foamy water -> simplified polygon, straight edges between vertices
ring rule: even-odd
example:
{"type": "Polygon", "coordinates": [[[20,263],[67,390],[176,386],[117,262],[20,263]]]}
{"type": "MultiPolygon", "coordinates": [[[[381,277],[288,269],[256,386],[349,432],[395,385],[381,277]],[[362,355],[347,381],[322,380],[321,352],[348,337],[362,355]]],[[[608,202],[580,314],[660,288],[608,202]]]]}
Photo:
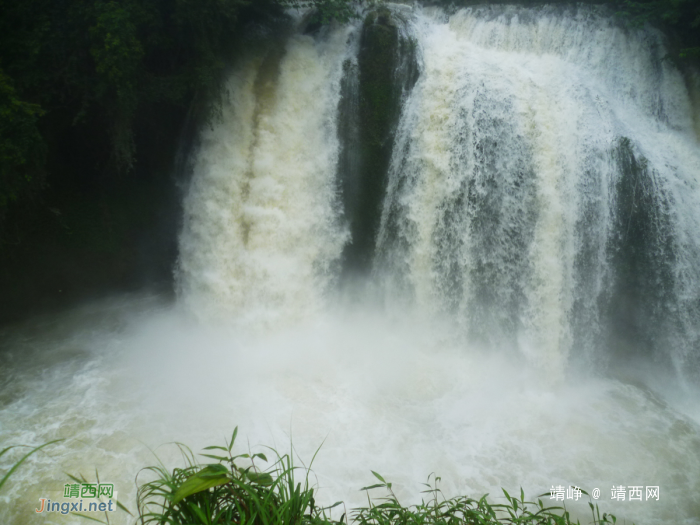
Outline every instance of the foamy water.
{"type": "MultiPolygon", "coordinates": [[[[372,481],[371,468],[392,481],[402,502],[415,502],[428,475],[437,472],[447,495],[492,493],[498,501],[501,487],[513,492],[522,487],[530,498],[549,491],[552,485],[576,484],[588,491],[600,487],[602,509],[640,524],[697,523],[700,481],[700,430],[697,422],[673,408],[645,387],[571,373],[560,383],[524,363],[463,346],[443,327],[361,311],[329,314],[295,328],[247,337],[228,328],[204,326],[177,309],[150,298],[133,297],[107,302],[13,331],[11,347],[24,349],[4,371],[0,416],[3,443],[39,444],[59,437],[67,440],[31,458],[2,492],[2,523],[67,523],[75,521],[58,515],[34,515],[40,497],[60,499],[67,472],[92,478],[96,468],[102,480],[115,483],[120,499],[134,510],[134,478],[139,469],[155,462],[149,446],[171,467],[183,465],[170,441],[184,442],[197,451],[210,444],[222,444],[238,424],[240,453],[264,444],[286,453],[292,442],[299,461],[309,462],[318,447],[322,447],[313,466],[321,503],[364,504],[364,495],[357,490],[372,481]],[[611,503],[611,485],[660,485],[661,501],[611,503]]],[[[126,515],[113,515],[112,523],[127,523],[126,515]]],[[[570,504],[572,510],[587,508],[570,504]]]]}

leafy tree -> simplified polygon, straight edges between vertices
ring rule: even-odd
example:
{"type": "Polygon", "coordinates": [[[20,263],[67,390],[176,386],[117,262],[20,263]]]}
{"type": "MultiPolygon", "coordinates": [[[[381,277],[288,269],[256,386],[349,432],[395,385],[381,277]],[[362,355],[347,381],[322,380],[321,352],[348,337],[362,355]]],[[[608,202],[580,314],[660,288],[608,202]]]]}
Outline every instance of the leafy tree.
{"type": "Polygon", "coordinates": [[[355,16],[357,0],[23,0],[0,0],[0,225],[0,253],[7,243],[3,233],[8,220],[17,226],[33,214],[41,188],[59,188],[68,184],[108,186],[132,173],[139,156],[147,156],[155,139],[143,139],[161,133],[162,128],[180,123],[194,100],[201,115],[211,115],[228,58],[244,23],[280,17],[288,7],[315,8],[316,23],[344,22],[355,16]],[[22,213],[7,215],[12,208],[22,213]]]}
{"type": "Polygon", "coordinates": [[[0,69],[0,221],[10,203],[27,194],[30,190],[41,186],[41,168],[44,156],[44,144],[37,127],[37,120],[43,113],[40,106],[20,100],[10,78],[0,69]]]}
{"type": "Polygon", "coordinates": [[[619,11],[634,25],[640,26],[646,23],[659,25],[666,29],[670,34],[678,40],[679,46],[678,57],[682,59],[700,59],[700,0],[649,0],[645,1],[623,0],[619,11]]]}

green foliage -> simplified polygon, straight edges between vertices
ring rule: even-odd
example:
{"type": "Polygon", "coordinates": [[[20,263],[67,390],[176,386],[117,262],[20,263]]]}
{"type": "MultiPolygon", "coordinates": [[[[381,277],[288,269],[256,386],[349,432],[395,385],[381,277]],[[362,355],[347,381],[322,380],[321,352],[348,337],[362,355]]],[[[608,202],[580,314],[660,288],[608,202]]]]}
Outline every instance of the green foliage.
{"type": "Polygon", "coordinates": [[[355,6],[360,3],[358,0],[280,0],[281,4],[287,7],[304,8],[312,8],[316,10],[311,21],[322,24],[326,24],[334,22],[345,23],[358,16],[355,6]]]}
{"type": "Polygon", "coordinates": [[[11,79],[0,69],[0,219],[10,202],[15,201],[22,195],[28,193],[31,189],[40,185],[41,181],[39,174],[45,152],[45,146],[37,127],[37,122],[43,112],[39,105],[20,100],[13,86],[11,79]]]}
{"type": "Polygon", "coordinates": [[[97,81],[95,88],[96,99],[103,101],[112,122],[112,133],[113,154],[118,168],[129,169],[133,166],[135,149],[132,128],[132,121],[139,102],[138,90],[143,58],[145,54],[143,46],[138,37],[137,19],[140,12],[139,6],[135,2],[119,3],[115,1],[97,1],[94,5],[94,24],[89,29],[91,44],[89,52],[94,62],[97,81]]]}
{"type": "MultiPolygon", "coordinates": [[[[71,513],[74,515],[81,518],[91,521],[102,523],[109,525],[109,515],[107,511],[105,511],[105,515],[106,521],[101,520],[91,516],[75,512],[71,513]]],[[[80,473],[78,476],[67,473],[65,474],[73,481],[80,484],[89,483],[87,479],[80,473]]],[[[117,500],[115,500],[118,509],[122,510],[132,516],[134,515],[121,503],[117,500]]],[[[96,483],[99,484],[100,483],[99,474],[96,468],[95,475],[96,483]]]]}
{"type": "MultiPolygon", "coordinates": [[[[68,0],[61,2],[46,0],[29,0],[22,2],[0,1],[0,10],[4,13],[0,25],[0,65],[4,69],[0,81],[0,93],[3,115],[3,134],[0,138],[4,171],[12,170],[14,179],[24,177],[16,167],[28,165],[28,158],[40,167],[44,159],[29,149],[42,142],[36,123],[44,113],[60,128],[102,121],[100,133],[105,133],[111,146],[109,167],[117,171],[128,171],[135,161],[134,121],[139,111],[153,104],[165,103],[187,106],[197,92],[205,96],[217,88],[225,62],[223,58],[237,29],[240,10],[250,4],[250,0],[68,0]]],[[[0,196],[17,195],[16,184],[9,186],[4,175],[0,196]]]]}
{"type": "MultiPolygon", "coordinates": [[[[29,0],[23,2],[0,0],[0,131],[0,261],[16,256],[23,241],[33,235],[50,205],[38,196],[43,188],[51,188],[51,201],[64,194],[84,195],[86,207],[105,207],[97,201],[123,183],[141,154],[150,165],[154,148],[168,148],[160,136],[171,142],[178,134],[164,128],[178,126],[195,100],[197,114],[206,119],[215,103],[232,44],[240,31],[241,17],[256,9],[265,13],[282,12],[276,0],[29,0]]],[[[148,176],[154,171],[149,167],[140,171],[148,176]]],[[[99,228],[99,217],[89,222],[99,228]]]]}
{"type": "MultiPolygon", "coordinates": [[[[437,485],[442,478],[430,475],[421,494],[429,494],[428,498],[413,506],[404,506],[400,504],[392,489],[392,485],[376,472],[371,473],[381,482],[362,489],[367,491],[378,488],[384,488],[389,492],[388,496],[379,500],[381,503],[377,504],[368,496],[368,506],[353,510],[353,521],[359,525],[503,525],[521,524],[526,525],[580,525],[579,521],[573,522],[568,511],[562,507],[546,507],[540,498],[535,502],[527,501],[521,488],[519,498],[511,496],[506,490],[502,490],[508,504],[490,503],[486,494],[478,500],[465,496],[446,499],[437,485]]],[[[605,513],[601,516],[597,505],[590,504],[594,525],[602,525],[616,522],[616,517],[605,513]]]]}
{"type": "Polygon", "coordinates": [[[626,12],[631,13],[633,22],[640,24],[650,21],[661,21],[673,25],[679,24],[688,14],[692,15],[688,21],[692,27],[698,27],[700,24],[700,4],[695,0],[660,0],[642,1],[624,0],[623,4],[626,12]]]}
{"type": "Polygon", "coordinates": [[[669,34],[677,40],[679,48],[676,53],[678,58],[689,60],[700,60],[700,0],[648,0],[644,1],[624,0],[619,5],[619,12],[632,26],[640,26],[648,23],[658,25],[667,30],[669,34]]]}
{"type": "Polygon", "coordinates": [[[140,114],[157,105],[186,108],[197,98],[203,116],[212,115],[215,107],[207,105],[216,101],[228,55],[240,30],[241,17],[280,16],[284,7],[313,7],[318,23],[345,22],[355,15],[355,0],[65,0],[58,2],[52,0],[0,1],[0,115],[0,219],[8,203],[20,200],[41,187],[41,170],[45,163],[47,147],[60,143],[70,126],[83,126],[94,142],[83,147],[98,150],[95,172],[91,177],[98,178],[104,174],[130,172],[138,156],[135,126],[140,114]],[[41,126],[43,116],[51,126],[41,126]]]}
{"type": "MultiPolygon", "coordinates": [[[[477,500],[466,496],[446,499],[438,487],[439,477],[430,476],[422,493],[429,496],[418,505],[402,506],[394,493],[391,484],[378,473],[371,471],[378,483],[360,489],[366,491],[369,505],[344,512],[338,521],[331,517],[330,509],[345,505],[340,501],[329,507],[320,507],[314,502],[315,490],[309,486],[309,470],[305,469],[304,483],[297,482],[291,454],[277,457],[276,463],[262,473],[255,464],[256,459],[268,462],[263,453],[234,455],[232,451],[237,433],[237,427],[230,441],[225,446],[211,446],[204,449],[221,453],[200,455],[219,461],[215,464],[199,465],[188,447],[178,444],[187,465],[184,469],[167,470],[162,464],[144,469],[147,473],[156,474],[156,480],[139,485],[138,502],[141,524],[176,525],[212,525],[216,524],[259,525],[342,525],[351,521],[358,525],[559,525],[575,525],[566,509],[561,507],[546,507],[540,498],[535,502],[526,501],[523,489],[517,498],[503,490],[507,504],[490,503],[486,495],[477,500]],[[380,488],[387,490],[389,496],[371,499],[369,491],[380,488]],[[243,467],[237,463],[242,459],[249,460],[251,466],[243,467]]],[[[615,524],[616,517],[609,514],[601,515],[597,505],[589,503],[594,525],[615,524]]]]}
{"type": "Polygon", "coordinates": [[[277,461],[265,471],[261,471],[254,462],[268,462],[264,453],[233,455],[233,448],[237,432],[237,427],[226,446],[209,446],[205,450],[222,451],[216,454],[200,454],[219,462],[203,466],[199,465],[190,449],[178,443],[187,466],[182,469],[176,468],[171,472],[161,464],[143,469],[156,475],[156,480],[139,485],[137,498],[141,523],[165,525],[226,524],[232,523],[254,525],[290,524],[326,524],[324,510],[317,507],[314,501],[314,490],[309,485],[308,472],[303,483],[296,482],[294,465],[291,455],[277,455],[277,461]],[[245,459],[251,463],[245,467],[238,464],[245,459]]]}
{"type": "Polygon", "coordinates": [[[322,24],[326,24],[335,21],[342,23],[346,23],[353,18],[357,18],[357,14],[353,6],[353,2],[346,0],[320,0],[315,2],[315,7],[317,11],[314,19],[322,24]]]}

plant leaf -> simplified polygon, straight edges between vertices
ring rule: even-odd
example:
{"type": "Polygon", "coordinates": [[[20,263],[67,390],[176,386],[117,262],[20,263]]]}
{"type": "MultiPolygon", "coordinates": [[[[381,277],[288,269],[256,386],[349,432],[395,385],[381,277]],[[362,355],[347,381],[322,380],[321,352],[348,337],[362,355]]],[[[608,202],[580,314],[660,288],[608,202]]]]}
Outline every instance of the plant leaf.
{"type": "Polygon", "coordinates": [[[272,485],[273,481],[272,476],[268,473],[246,472],[246,477],[252,482],[260,485],[267,486],[272,485]]]}
{"type": "Polygon", "coordinates": [[[220,461],[229,461],[229,458],[208,454],[199,454],[202,456],[220,461]]]}
{"type": "Polygon", "coordinates": [[[130,515],[133,516],[133,515],[122,503],[117,500],[115,500],[118,507],[119,508],[120,508],[126,512],[130,515]]]}
{"type": "Polygon", "coordinates": [[[83,479],[81,479],[75,476],[70,474],[71,473],[64,472],[64,474],[74,481],[75,481],[78,483],[83,483],[86,481],[83,479]]]}
{"type": "Polygon", "coordinates": [[[238,432],[238,426],[236,426],[233,431],[231,440],[229,444],[228,449],[229,453],[232,449],[238,432]]]}
{"type": "Polygon", "coordinates": [[[361,491],[366,490],[368,490],[381,487],[385,487],[387,485],[385,484],[377,484],[365,487],[364,487],[360,489],[361,491]]]}
{"type": "Polygon", "coordinates": [[[225,467],[221,465],[209,465],[200,471],[189,477],[183,484],[179,486],[172,497],[173,504],[176,504],[186,497],[203,491],[208,489],[228,483],[232,480],[225,467]]]}
{"type": "Polygon", "coordinates": [[[384,483],[386,483],[386,482],[383,477],[376,472],[375,471],[371,471],[374,476],[378,479],[384,483]]]}
{"type": "Polygon", "coordinates": [[[229,475],[229,471],[224,465],[216,464],[211,464],[202,469],[198,473],[201,477],[206,479],[214,477],[227,476],[229,475]]]}

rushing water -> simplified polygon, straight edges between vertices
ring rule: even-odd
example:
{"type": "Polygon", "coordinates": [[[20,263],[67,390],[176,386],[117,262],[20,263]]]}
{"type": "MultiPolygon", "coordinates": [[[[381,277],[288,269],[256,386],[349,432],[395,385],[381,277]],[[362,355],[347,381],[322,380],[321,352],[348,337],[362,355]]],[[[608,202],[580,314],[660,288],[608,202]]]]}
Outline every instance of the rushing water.
{"type": "MultiPolygon", "coordinates": [[[[394,482],[400,500],[413,503],[430,472],[440,475],[447,495],[524,490],[531,498],[559,484],[601,489],[600,507],[639,524],[700,523],[700,370],[700,94],[697,78],[681,75],[667,59],[661,36],[651,30],[628,32],[596,9],[488,7],[454,12],[395,6],[392,23],[418,67],[417,81],[406,82],[411,60],[397,57],[398,118],[391,130],[392,150],[368,268],[343,281],[355,215],[347,179],[363,161],[346,137],[364,130],[337,119],[362,103],[357,65],[361,23],[324,30],[313,36],[297,30],[249,53],[232,70],[220,119],[203,130],[191,163],[193,175],[185,200],[175,303],[147,295],[115,298],[5,330],[1,336],[0,431],[3,445],[67,439],[30,458],[0,495],[2,523],[68,523],[74,518],[33,513],[40,497],[61,498],[67,472],[114,482],[122,500],[134,509],[134,475],[154,460],[150,447],[170,466],[178,463],[172,440],[198,447],[220,443],[239,424],[241,449],[267,444],[286,452],[292,443],[303,462],[322,446],[313,468],[323,502],[363,503],[359,488],[372,482],[370,468],[394,482]],[[660,501],[610,501],[611,486],[660,486],[660,501]]],[[[566,502],[574,513],[587,512],[587,504],[566,502]]]]}

